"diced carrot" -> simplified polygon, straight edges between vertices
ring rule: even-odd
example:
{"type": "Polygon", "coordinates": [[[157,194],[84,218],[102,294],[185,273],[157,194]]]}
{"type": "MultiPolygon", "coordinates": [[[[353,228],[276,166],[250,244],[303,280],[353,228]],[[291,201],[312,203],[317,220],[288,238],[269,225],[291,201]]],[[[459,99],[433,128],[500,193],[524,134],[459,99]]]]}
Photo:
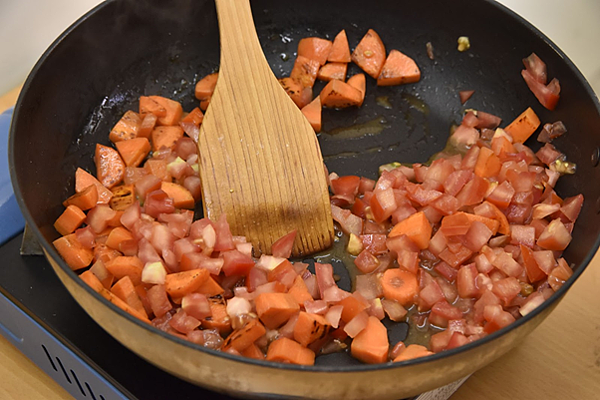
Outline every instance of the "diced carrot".
{"type": "Polygon", "coordinates": [[[98,181],[104,186],[109,189],[118,184],[123,180],[125,172],[125,165],[118,152],[112,148],[97,143],[95,153],[95,161],[98,181]]]}
{"type": "Polygon", "coordinates": [[[195,209],[195,201],[193,197],[189,191],[184,187],[178,184],[170,182],[162,181],[161,188],[169,197],[173,199],[174,203],[173,203],[176,208],[195,209]]]}
{"type": "Polygon", "coordinates": [[[79,277],[95,291],[97,292],[101,292],[104,288],[104,287],[102,283],[91,271],[87,270],[80,274],[79,277]]]}
{"type": "MultiPolygon", "coordinates": [[[[121,221],[120,221],[122,214],[123,216],[123,211],[120,211],[114,210],[115,212],[111,219],[107,219],[107,223],[109,227],[121,227],[122,225],[121,221]]],[[[107,235],[110,233],[108,231],[107,235]]]]}
{"type": "Polygon", "coordinates": [[[150,323],[149,319],[144,315],[141,314],[135,309],[122,300],[113,293],[108,290],[103,288],[103,289],[100,293],[102,296],[118,307],[135,317],[145,322],[150,323]]]}
{"type": "Polygon", "coordinates": [[[154,115],[158,118],[167,116],[167,109],[163,105],[158,103],[156,100],[151,97],[147,96],[140,96],[139,103],[139,114],[144,116],[149,113],[154,115]]]}
{"type": "Polygon", "coordinates": [[[373,29],[369,29],[368,31],[358,44],[351,56],[353,62],[355,63],[369,75],[375,79],[379,77],[386,58],[386,52],[385,47],[378,34],[373,29]]]}
{"type": "Polygon", "coordinates": [[[113,196],[110,201],[109,204],[112,209],[116,211],[124,211],[132,204],[136,201],[134,185],[120,185],[111,189],[113,196]]]}
{"type": "Polygon", "coordinates": [[[116,250],[121,250],[121,243],[128,241],[133,240],[133,236],[126,228],[120,227],[116,227],[109,234],[105,243],[107,246],[116,250]]]}
{"type": "Polygon", "coordinates": [[[366,92],[366,78],[364,74],[362,73],[358,73],[349,78],[347,82],[346,83],[353,87],[357,89],[362,93],[362,97],[360,103],[358,104],[359,108],[362,104],[364,100],[366,92]]]}
{"type": "Polygon", "coordinates": [[[218,73],[213,73],[206,76],[199,81],[197,83],[195,87],[195,97],[201,101],[210,99],[214,91],[218,77],[218,73]]]}
{"type": "Polygon", "coordinates": [[[307,287],[304,281],[300,275],[295,278],[294,282],[288,291],[288,294],[292,296],[301,307],[306,301],[313,301],[313,298],[309,292],[307,287]]]}
{"type": "Polygon", "coordinates": [[[139,131],[141,126],[142,120],[138,114],[134,112],[129,110],[123,116],[112,129],[109,135],[109,139],[114,143],[121,141],[132,139],[137,137],[139,131]]]}
{"type": "Polygon", "coordinates": [[[145,264],[136,256],[119,256],[105,263],[107,270],[118,280],[128,275],[134,285],[139,285],[141,282],[142,271],[145,264]]]}
{"type": "Polygon", "coordinates": [[[208,297],[211,297],[223,294],[224,290],[215,280],[212,276],[209,276],[205,282],[201,284],[199,288],[195,291],[198,293],[204,294],[208,297]]]}
{"type": "Polygon", "coordinates": [[[149,316],[153,314],[153,310],[149,300],[148,297],[147,290],[147,286],[153,287],[151,286],[153,285],[148,285],[143,283],[135,286],[135,290],[137,294],[141,301],[147,315],[149,316]]]}
{"type": "Polygon", "coordinates": [[[322,109],[320,96],[317,96],[312,102],[305,106],[301,110],[303,114],[307,119],[317,134],[320,132],[322,124],[322,109]]]}
{"type": "Polygon", "coordinates": [[[540,121],[538,117],[533,110],[529,107],[520,115],[504,129],[508,133],[513,137],[513,143],[524,143],[536,130],[540,126],[540,121]]]}
{"type": "Polygon", "coordinates": [[[299,311],[299,306],[294,297],[287,293],[262,293],[256,297],[255,302],[257,314],[265,326],[270,329],[276,329],[286,322],[294,314],[299,311]]]}
{"type": "Polygon", "coordinates": [[[73,232],[85,221],[86,215],[79,207],[73,205],[69,205],[63,213],[59,217],[54,224],[55,229],[62,235],[67,235],[73,232]]]}
{"type": "Polygon", "coordinates": [[[302,108],[311,102],[312,96],[312,87],[303,87],[302,84],[295,80],[290,77],[286,77],[278,80],[283,88],[290,97],[299,108],[302,108]]]}
{"type": "Polygon", "coordinates": [[[255,343],[253,343],[248,347],[244,350],[240,352],[241,355],[245,357],[261,360],[265,360],[265,355],[255,343]]]}
{"type": "Polygon", "coordinates": [[[166,111],[166,115],[161,117],[157,115],[158,118],[157,123],[161,125],[169,126],[177,124],[181,119],[183,112],[182,106],[179,102],[160,96],[150,96],[150,98],[163,107],[166,111]]]}
{"type": "Polygon", "coordinates": [[[241,328],[234,331],[226,338],[222,346],[222,351],[226,351],[229,349],[234,349],[240,353],[252,345],[258,339],[266,333],[266,329],[257,319],[253,319],[241,328]]]}
{"type": "Polygon", "coordinates": [[[428,248],[430,237],[431,239],[432,228],[426,216],[422,210],[397,223],[387,236],[392,237],[399,236],[404,234],[410,239],[422,250],[428,248]]]}
{"type": "Polygon", "coordinates": [[[178,140],[183,137],[184,131],[180,126],[157,126],[152,132],[152,150],[155,151],[160,149],[164,147],[173,150],[175,149],[175,145],[178,140]]]}
{"type": "Polygon", "coordinates": [[[327,63],[320,68],[317,75],[317,79],[324,81],[330,81],[334,79],[345,81],[347,71],[348,63],[327,63]]]}
{"type": "Polygon", "coordinates": [[[290,77],[301,84],[304,87],[313,87],[318,73],[320,65],[317,60],[310,59],[301,55],[297,55],[294,66],[290,74],[290,77]]]}
{"type": "Polygon", "coordinates": [[[77,239],[75,234],[73,233],[59,238],[52,242],[53,244],[61,256],[72,270],[78,270],[89,266],[94,257],[92,250],[86,248],[81,245],[77,239]]]}
{"type": "Polygon", "coordinates": [[[341,318],[346,323],[350,321],[357,315],[368,308],[369,304],[365,302],[361,301],[355,296],[349,296],[341,300],[340,300],[338,304],[343,306],[341,318]]]}
{"type": "Polygon", "coordinates": [[[343,30],[338,33],[334,39],[331,49],[327,58],[327,62],[339,62],[348,63],[352,60],[351,58],[349,46],[347,36],[345,30],[343,30]]]}
{"type": "Polygon", "coordinates": [[[148,317],[145,309],[140,298],[137,293],[133,284],[131,280],[127,275],[119,280],[114,284],[110,290],[114,294],[142,315],[148,317]]]}
{"type": "Polygon", "coordinates": [[[530,282],[534,283],[546,277],[546,273],[540,269],[538,264],[533,255],[533,251],[529,248],[521,244],[520,246],[521,254],[523,258],[523,264],[530,282]]]}
{"type": "Polygon", "coordinates": [[[303,311],[298,314],[298,318],[293,331],[294,338],[297,342],[306,347],[310,344],[326,336],[331,326],[327,320],[321,315],[308,313],[303,311]]]}
{"type": "Polygon", "coordinates": [[[396,362],[404,361],[416,358],[423,357],[434,354],[433,352],[429,351],[426,347],[421,345],[411,344],[402,350],[400,353],[393,361],[396,362]]]}
{"type": "Polygon", "coordinates": [[[348,84],[339,80],[332,80],[324,87],[320,94],[321,102],[324,107],[333,108],[342,108],[354,106],[358,106],[362,104],[363,96],[359,90],[348,84]]]}
{"type": "Polygon", "coordinates": [[[411,58],[397,50],[391,50],[381,70],[380,74],[377,78],[377,86],[389,86],[419,82],[421,74],[416,62],[411,58]]]}
{"type": "Polygon", "coordinates": [[[387,361],[389,349],[389,342],[386,328],[376,317],[370,316],[368,320],[367,325],[353,340],[351,344],[351,352],[352,356],[363,362],[371,364],[379,363],[383,363],[387,361]]]}
{"type": "Polygon", "coordinates": [[[202,111],[206,111],[210,103],[211,99],[211,97],[208,98],[204,100],[200,101],[200,108],[202,111]]]}
{"type": "Polygon", "coordinates": [[[481,147],[476,163],[474,171],[475,174],[483,178],[487,178],[495,176],[499,174],[502,164],[499,158],[494,153],[494,151],[489,148],[485,147],[481,147]]]}
{"type": "Polygon", "coordinates": [[[161,180],[170,182],[172,179],[171,175],[168,170],[166,161],[163,159],[151,158],[144,163],[144,167],[150,175],[153,175],[161,180]]]}
{"type": "Polygon", "coordinates": [[[395,268],[386,270],[380,280],[384,295],[385,298],[398,301],[402,306],[406,307],[412,305],[419,289],[419,285],[415,274],[402,269],[395,268]]]}
{"type": "Polygon", "coordinates": [[[151,147],[148,139],[144,137],[139,137],[133,139],[117,142],[116,145],[118,151],[127,167],[136,167],[142,163],[150,151],[151,147]]]}
{"type": "Polygon", "coordinates": [[[143,118],[141,125],[137,135],[138,138],[144,137],[145,138],[149,138],[153,129],[155,128],[158,117],[154,114],[150,113],[146,113],[143,118]]]}
{"type": "Polygon", "coordinates": [[[475,221],[476,221],[480,222],[484,224],[492,231],[492,235],[495,235],[498,231],[500,224],[498,220],[474,214],[461,212],[457,212],[459,213],[454,213],[457,214],[461,213],[463,214],[468,218],[471,223],[475,221]]]}
{"type": "Polygon", "coordinates": [[[167,274],[165,278],[165,288],[168,294],[173,298],[182,297],[197,290],[209,277],[209,272],[205,269],[196,269],[192,270],[175,273],[167,274]]]}
{"type": "Polygon", "coordinates": [[[302,56],[315,61],[319,62],[320,65],[324,65],[326,63],[327,59],[332,47],[332,42],[328,40],[316,37],[308,37],[300,40],[297,52],[298,56],[302,56]]]}
{"type": "Polygon", "coordinates": [[[88,187],[92,185],[96,186],[98,199],[98,204],[108,204],[112,196],[112,192],[101,184],[94,176],[90,174],[86,171],[80,168],[76,169],[75,182],[75,189],[77,193],[81,193],[83,191],[88,187]]]}
{"type": "Polygon", "coordinates": [[[314,365],[315,353],[311,350],[292,340],[285,337],[282,337],[272,342],[268,348],[266,359],[270,361],[275,361],[295,364],[304,365],[314,365]]]}
{"type": "Polygon", "coordinates": [[[82,210],[88,210],[96,206],[98,202],[98,190],[96,186],[92,184],[78,193],[76,193],[63,202],[63,205],[66,207],[73,205],[78,207],[82,210]]]}
{"type": "Polygon", "coordinates": [[[227,315],[226,305],[216,301],[210,301],[211,316],[206,318],[201,321],[203,328],[210,329],[217,329],[221,335],[228,335],[231,331],[231,323],[228,313],[227,315]]]}
{"type": "MultiPolygon", "coordinates": [[[[495,219],[499,224],[497,231],[501,234],[510,234],[511,228],[506,216],[498,207],[487,201],[483,201],[482,205],[484,204],[488,206],[494,216],[489,218],[495,219]]],[[[489,225],[488,227],[494,232],[494,230],[489,225]]]]}
{"type": "Polygon", "coordinates": [[[200,125],[202,122],[204,117],[204,113],[200,109],[199,107],[196,107],[180,121],[183,122],[190,122],[195,124],[196,125],[200,125]]]}

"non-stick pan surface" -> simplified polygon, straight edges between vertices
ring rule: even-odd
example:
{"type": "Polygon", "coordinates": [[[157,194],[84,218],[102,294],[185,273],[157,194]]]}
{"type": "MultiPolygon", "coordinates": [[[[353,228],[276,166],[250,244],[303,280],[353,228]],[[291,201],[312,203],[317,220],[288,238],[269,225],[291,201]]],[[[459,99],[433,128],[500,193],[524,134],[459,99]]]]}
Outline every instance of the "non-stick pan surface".
{"type": "MultiPolygon", "coordinates": [[[[159,94],[180,101],[186,111],[198,105],[192,93],[197,79],[218,69],[219,54],[218,31],[214,5],[211,1],[178,0],[165,2],[124,0],[105,2],[76,23],[51,46],[32,71],[16,107],[10,138],[10,165],[16,196],[26,217],[70,292],[104,328],[139,354],[176,375],[210,387],[235,393],[273,393],[307,397],[306,388],[324,379],[337,387],[309,395],[333,398],[398,398],[440,385],[467,374],[500,356],[538,325],[588,264],[598,247],[600,220],[595,203],[600,196],[600,170],[590,161],[600,142],[600,119],[597,99],[577,69],[549,40],[522,19],[496,3],[484,0],[391,1],[330,0],[325,2],[284,2],[273,0],[252,0],[253,12],[263,49],[277,77],[290,73],[298,41],[305,36],[332,37],[345,28],[352,48],[370,27],[377,31],[388,49],[398,49],[415,59],[422,72],[422,80],[416,84],[378,89],[373,79],[367,79],[367,96],[362,109],[323,110],[323,132],[318,136],[328,171],[376,178],[378,166],[393,161],[424,162],[434,153],[443,149],[452,124],[460,122],[465,108],[480,109],[500,116],[506,124],[531,105],[544,123],[562,120],[570,131],[554,143],[577,164],[577,174],[561,179],[556,191],[564,197],[583,193],[586,200],[565,258],[576,266],[574,277],[543,306],[511,326],[470,345],[422,360],[393,365],[361,365],[349,357],[335,356],[321,359],[315,367],[300,367],[245,360],[207,350],[149,328],[99,298],[73,274],[50,244],[58,235],[51,225],[63,210],[62,201],[74,191],[74,171],[79,165],[93,172],[93,153],[96,142],[108,144],[108,131],[126,110],[136,108],[139,95],[159,94]],[[549,76],[560,78],[562,89],[560,103],[553,113],[544,109],[527,88],[520,74],[522,60],[534,50],[548,65],[549,76]],[[457,51],[457,37],[468,36],[472,46],[468,52],[457,51]],[[463,107],[458,98],[459,90],[476,90],[475,94],[463,107]],[[232,367],[243,369],[248,378],[224,377],[232,367]],[[357,391],[358,379],[372,383],[364,393],[357,391]],[[425,43],[432,42],[436,59],[427,58],[425,43]],[[170,364],[165,350],[183,359],[170,364]],[[200,363],[192,357],[205,357],[200,363]],[[260,376],[273,374],[271,380],[260,376]]],[[[407,329],[400,327],[393,333],[401,340],[407,329]]],[[[343,265],[338,263],[335,272],[343,273],[343,265]]],[[[539,149],[533,138],[528,145],[539,149]]],[[[349,74],[359,70],[352,64],[349,74]]]]}

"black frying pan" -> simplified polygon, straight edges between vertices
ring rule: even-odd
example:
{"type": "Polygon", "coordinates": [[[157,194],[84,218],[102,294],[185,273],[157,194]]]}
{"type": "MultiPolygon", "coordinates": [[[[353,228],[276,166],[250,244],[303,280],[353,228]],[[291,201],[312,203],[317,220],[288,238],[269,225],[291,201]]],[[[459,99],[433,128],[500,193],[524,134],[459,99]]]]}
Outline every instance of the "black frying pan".
{"type": "MultiPolygon", "coordinates": [[[[291,71],[298,39],[313,35],[332,38],[340,29],[346,29],[351,46],[355,46],[369,27],[377,30],[388,50],[396,48],[414,58],[423,71],[420,83],[398,87],[377,88],[372,79],[367,81],[367,96],[363,108],[323,112],[324,132],[318,137],[329,171],[375,178],[378,166],[393,161],[422,162],[444,147],[452,123],[459,122],[466,106],[496,114],[507,123],[531,105],[544,123],[562,120],[570,131],[555,144],[577,164],[577,174],[560,180],[557,190],[563,197],[583,193],[586,200],[565,258],[576,265],[574,276],[548,302],[514,324],[472,344],[434,356],[393,365],[361,365],[344,356],[321,358],[315,367],[279,365],[243,359],[205,349],[146,326],[105,301],[75,277],[50,244],[58,235],[51,226],[62,211],[62,201],[74,191],[74,172],[78,165],[93,171],[93,153],[96,142],[108,144],[108,132],[125,110],[137,108],[136,99],[143,94],[158,94],[179,100],[187,111],[197,105],[192,92],[197,79],[218,68],[219,51],[217,21],[212,1],[177,0],[168,2],[127,0],[104,2],[70,28],[45,53],[28,78],[14,112],[9,145],[10,168],[16,195],[27,221],[40,240],[50,262],[69,291],[100,325],[132,350],[171,373],[198,384],[237,395],[337,398],[399,398],[428,390],[467,375],[508,351],[543,320],[590,261],[599,245],[600,221],[596,204],[600,194],[600,172],[590,160],[599,145],[600,117],[597,99],[577,69],[544,35],[504,7],[488,0],[387,1],[331,0],[324,2],[251,1],[262,47],[276,75],[283,76],[291,71]],[[520,77],[521,59],[534,51],[548,64],[549,76],[560,78],[562,89],[559,105],[553,113],[542,108],[520,77]],[[382,133],[342,139],[330,133],[365,123],[382,129],[382,133]],[[464,54],[456,50],[458,36],[470,36],[472,48],[464,54]],[[464,108],[459,102],[458,90],[477,90],[464,108]],[[428,59],[424,43],[433,43],[435,60],[428,59]],[[391,109],[380,106],[382,98],[387,98],[391,109]]],[[[336,265],[336,272],[343,273],[343,267],[336,265]]],[[[530,140],[534,150],[540,145],[530,140]]]]}

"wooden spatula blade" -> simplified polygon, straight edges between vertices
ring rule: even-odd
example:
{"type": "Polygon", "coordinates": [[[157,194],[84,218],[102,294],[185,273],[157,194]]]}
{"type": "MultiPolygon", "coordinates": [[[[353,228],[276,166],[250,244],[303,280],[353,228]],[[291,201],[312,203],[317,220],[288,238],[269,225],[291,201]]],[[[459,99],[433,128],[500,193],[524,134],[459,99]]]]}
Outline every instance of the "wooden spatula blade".
{"type": "Polygon", "coordinates": [[[333,238],[333,226],[324,166],[317,139],[310,125],[278,83],[266,61],[257,38],[252,20],[246,18],[250,11],[247,0],[217,0],[221,38],[221,66],[216,87],[202,125],[199,142],[200,156],[200,175],[202,182],[205,214],[214,221],[225,213],[233,234],[246,236],[259,252],[270,253],[272,243],[295,228],[298,232],[293,251],[293,255],[307,255],[329,247],[333,238]],[[240,46],[240,38],[247,38],[240,46]]]}

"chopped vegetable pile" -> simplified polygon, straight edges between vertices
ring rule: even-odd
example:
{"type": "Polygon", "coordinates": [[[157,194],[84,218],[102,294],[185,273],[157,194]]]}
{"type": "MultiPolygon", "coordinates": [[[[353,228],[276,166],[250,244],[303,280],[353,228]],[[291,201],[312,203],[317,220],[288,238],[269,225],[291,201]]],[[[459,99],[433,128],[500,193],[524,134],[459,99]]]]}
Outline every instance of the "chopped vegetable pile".
{"type": "MultiPolygon", "coordinates": [[[[201,105],[186,114],[179,103],[161,96],[141,96],[138,112],[127,111],[108,135],[114,146],[96,145],[96,176],[79,168],[76,172],[76,193],[64,202],[66,209],[54,224],[61,236],[53,243],[66,262],[92,288],[121,309],[163,331],[204,346],[245,357],[312,366],[317,355],[347,350],[362,363],[399,362],[462,346],[498,330],[525,316],[551,296],[573,273],[561,254],[570,243],[572,229],[583,204],[583,195],[563,199],[553,190],[559,177],[576,169],[550,142],[567,131],[561,121],[545,124],[537,139],[545,145],[535,153],[523,144],[542,124],[530,107],[502,130],[500,117],[470,109],[452,134],[446,152],[438,153],[429,165],[392,163],[381,167],[378,181],[356,176],[329,175],[332,215],[347,238],[347,250],[359,272],[352,293],[339,288],[331,264],[309,264],[289,260],[296,234],[294,230],[274,243],[271,254],[255,258],[251,243],[231,234],[225,215],[215,222],[205,218],[194,221],[194,207],[201,197],[197,143],[200,125],[219,76],[216,72],[198,81],[194,92],[201,105]],[[429,328],[428,343],[390,342],[383,319],[429,328]]],[[[341,31],[333,42],[315,37],[301,39],[291,76],[279,81],[318,133],[321,127],[321,109],[361,106],[365,96],[365,75],[360,73],[345,81],[349,61],[353,61],[380,85],[415,83],[421,78],[416,62],[396,49],[387,53],[377,33],[370,29],[351,54],[345,31],[341,31]],[[311,98],[315,79],[329,81],[319,96],[311,98]]],[[[546,108],[553,108],[559,98],[539,97],[535,88],[545,86],[545,65],[534,53],[525,60],[524,78],[546,108]]],[[[432,46],[427,44],[428,56],[433,59],[432,46]]],[[[463,102],[474,92],[460,94],[463,102]]]]}

